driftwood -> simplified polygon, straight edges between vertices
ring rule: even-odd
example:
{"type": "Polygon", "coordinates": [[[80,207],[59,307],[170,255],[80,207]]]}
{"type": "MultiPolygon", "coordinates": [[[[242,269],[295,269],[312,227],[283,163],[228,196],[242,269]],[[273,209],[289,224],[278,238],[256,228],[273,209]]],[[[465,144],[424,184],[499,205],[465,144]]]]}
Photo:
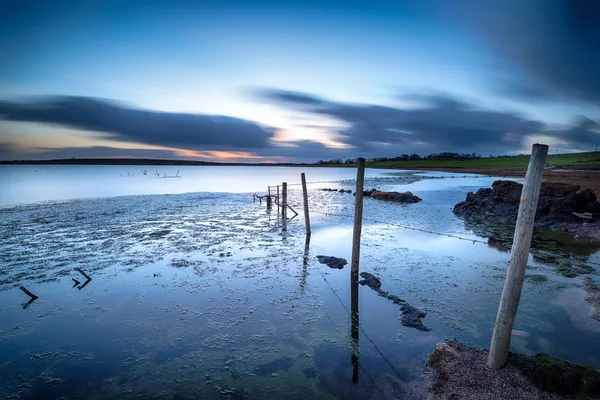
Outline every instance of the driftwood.
{"type": "Polygon", "coordinates": [[[39,297],[32,293],[23,286],[20,286],[20,289],[26,294],[31,297],[32,301],[39,298],[39,297]]]}
{"type": "Polygon", "coordinates": [[[93,279],[88,275],[80,268],[74,268],[74,270],[82,274],[88,281],[93,279]]]}

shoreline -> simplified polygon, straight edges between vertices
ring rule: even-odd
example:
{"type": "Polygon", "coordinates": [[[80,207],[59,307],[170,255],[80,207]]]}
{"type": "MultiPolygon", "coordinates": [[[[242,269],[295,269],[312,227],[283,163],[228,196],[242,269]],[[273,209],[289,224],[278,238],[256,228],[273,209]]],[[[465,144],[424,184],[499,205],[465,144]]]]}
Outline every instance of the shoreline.
{"type": "MultiPolygon", "coordinates": [[[[544,172],[544,181],[567,183],[575,184],[581,186],[581,190],[590,188],[598,195],[600,192],[600,169],[571,169],[567,167],[559,168],[546,168],[544,172]]],[[[455,173],[466,173],[491,176],[501,177],[524,178],[526,173],[526,168],[480,168],[458,167],[429,167],[425,168],[407,167],[374,167],[380,169],[432,171],[455,173]]]]}

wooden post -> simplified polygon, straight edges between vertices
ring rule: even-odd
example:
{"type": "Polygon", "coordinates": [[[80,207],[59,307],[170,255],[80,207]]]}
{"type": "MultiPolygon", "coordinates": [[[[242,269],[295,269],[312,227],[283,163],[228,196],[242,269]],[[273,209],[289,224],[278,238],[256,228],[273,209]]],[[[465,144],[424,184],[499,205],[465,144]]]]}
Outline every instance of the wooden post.
{"type": "Polygon", "coordinates": [[[271,197],[270,186],[268,186],[268,190],[267,203],[267,210],[271,211],[271,197]]]}
{"type": "Polygon", "coordinates": [[[310,220],[309,216],[308,197],[306,181],[305,177],[305,173],[301,173],[301,179],[303,191],[304,205],[305,224],[306,228],[306,233],[309,237],[311,235],[310,220]]]}
{"type": "Polygon", "coordinates": [[[281,203],[282,211],[282,218],[285,220],[287,217],[287,182],[283,182],[282,185],[282,199],[281,203]]]}
{"type": "Polygon", "coordinates": [[[365,158],[358,158],[358,164],[356,190],[354,223],[352,248],[351,271],[351,277],[358,278],[360,251],[360,239],[362,227],[363,199],[365,163],[365,158]]]}
{"type": "Polygon", "coordinates": [[[278,215],[279,217],[280,206],[280,202],[281,202],[280,198],[280,194],[279,185],[277,185],[277,201],[278,211],[278,215]]]}
{"type": "Polygon", "coordinates": [[[522,291],[523,284],[529,253],[534,222],[548,149],[548,145],[534,144],[531,155],[521,195],[510,260],[498,311],[487,362],[488,366],[497,369],[503,366],[508,356],[512,330],[522,291]]]}

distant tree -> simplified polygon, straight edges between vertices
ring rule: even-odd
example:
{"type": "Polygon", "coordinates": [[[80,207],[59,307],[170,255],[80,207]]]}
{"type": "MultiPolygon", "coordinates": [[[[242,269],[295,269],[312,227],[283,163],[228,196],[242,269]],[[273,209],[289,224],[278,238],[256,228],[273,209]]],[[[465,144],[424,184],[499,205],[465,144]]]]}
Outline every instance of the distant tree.
{"type": "Polygon", "coordinates": [[[422,158],[422,157],[415,153],[414,153],[410,155],[409,159],[412,160],[421,160],[422,158]]]}

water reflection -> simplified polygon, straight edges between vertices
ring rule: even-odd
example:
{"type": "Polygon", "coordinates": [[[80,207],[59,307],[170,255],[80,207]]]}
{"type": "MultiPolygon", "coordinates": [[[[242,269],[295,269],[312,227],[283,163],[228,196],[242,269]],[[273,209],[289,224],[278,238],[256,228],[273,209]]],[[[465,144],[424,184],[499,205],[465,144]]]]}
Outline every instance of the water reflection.
{"type": "Polygon", "coordinates": [[[351,359],[351,363],[353,367],[352,380],[353,384],[358,382],[358,364],[359,360],[358,357],[360,349],[359,348],[359,299],[358,276],[355,274],[351,274],[351,346],[352,350],[351,359]]]}

